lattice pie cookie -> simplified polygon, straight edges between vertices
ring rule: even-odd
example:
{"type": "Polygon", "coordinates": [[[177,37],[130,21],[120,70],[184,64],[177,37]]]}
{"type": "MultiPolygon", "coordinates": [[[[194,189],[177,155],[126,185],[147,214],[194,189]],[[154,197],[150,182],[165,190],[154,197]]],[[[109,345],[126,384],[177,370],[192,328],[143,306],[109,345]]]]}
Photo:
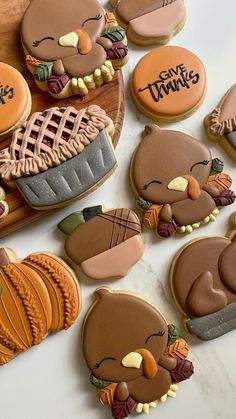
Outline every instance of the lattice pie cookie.
{"type": "Polygon", "coordinates": [[[93,105],[78,111],[74,107],[62,108],[52,108],[44,111],[35,113],[19,129],[14,132],[10,146],[0,152],[0,174],[3,180],[18,187],[31,206],[35,208],[40,209],[63,206],[74,199],[81,198],[98,187],[102,183],[112,174],[116,167],[116,160],[110,136],[114,134],[114,127],[111,120],[99,106],[93,105]]]}
{"type": "Polygon", "coordinates": [[[100,3],[96,0],[32,0],[23,17],[21,29],[21,38],[28,68],[34,75],[37,85],[43,90],[58,98],[64,98],[73,95],[86,95],[91,90],[112,80],[116,69],[124,65],[128,59],[127,41],[124,29],[118,25],[113,13],[106,13],[100,3]]]}

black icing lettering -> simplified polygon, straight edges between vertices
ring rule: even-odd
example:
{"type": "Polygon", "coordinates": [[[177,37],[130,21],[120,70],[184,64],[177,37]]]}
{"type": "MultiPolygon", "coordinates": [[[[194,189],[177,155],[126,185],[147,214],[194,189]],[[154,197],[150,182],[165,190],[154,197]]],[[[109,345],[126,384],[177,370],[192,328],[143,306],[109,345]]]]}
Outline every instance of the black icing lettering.
{"type": "Polygon", "coordinates": [[[163,70],[159,75],[159,79],[147,84],[147,86],[141,88],[137,91],[142,92],[148,89],[154,101],[158,103],[162,99],[170,94],[170,92],[178,92],[183,88],[190,89],[192,84],[193,85],[198,83],[200,79],[200,74],[196,73],[192,70],[188,72],[183,63],[176,66],[176,69],[172,68],[168,70],[163,70]]]}
{"type": "Polygon", "coordinates": [[[8,99],[12,99],[15,95],[15,89],[7,85],[4,86],[0,81],[0,106],[1,104],[5,105],[8,99]]]}

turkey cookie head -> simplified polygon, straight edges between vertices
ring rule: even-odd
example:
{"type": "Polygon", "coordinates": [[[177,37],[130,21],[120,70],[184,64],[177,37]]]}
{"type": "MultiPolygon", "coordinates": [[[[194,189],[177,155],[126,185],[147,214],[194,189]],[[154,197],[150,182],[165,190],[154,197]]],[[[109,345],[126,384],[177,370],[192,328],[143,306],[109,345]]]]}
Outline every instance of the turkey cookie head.
{"type": "Polygon", "coordinates": [[[84,323],[83,347],[85,359],[90,370],[95,377],[106,381],[117,382],[129,382],[143,376],[149,379],[154,378],[158,372],[158,361],[163,355],[168,342],[168,327],[166,322],[158,310],[140,298],[129,294],[118,292],[114,292],[105,288],[101,288],[96,291],[97,300],[90,310],[84,323]]]}
{"type": "Polygon", "coordinates": [[[23,18],[21,30],[21,36],[24,47],[27,53],[44,62],[54,62],[58,60],[62,60],[63,65],[68,75],[72,77],[79,77],[85,72],[88,74],[101,66],[106,61],[106,53],[104,48],[95,41],[101,34],[105,24],[105,16],[103,8],[97,0],[69,0],[66,2],[63,0],[32,0],[23,18]]]}
{"type": "Polygon", "coordinates": [[[212,159],[209,149],[203,144],[189,136],[181,132],[166,130],[162,130],[156,125],[153,124],[146,127],[143,138],[135,154],[132,162],[131,175],[133,185],[138,195],[144,199],[154,204],[171,204],[188,199],[197,200],[200,196],[202,187],[207,181],[210,174],[212,159]]]}

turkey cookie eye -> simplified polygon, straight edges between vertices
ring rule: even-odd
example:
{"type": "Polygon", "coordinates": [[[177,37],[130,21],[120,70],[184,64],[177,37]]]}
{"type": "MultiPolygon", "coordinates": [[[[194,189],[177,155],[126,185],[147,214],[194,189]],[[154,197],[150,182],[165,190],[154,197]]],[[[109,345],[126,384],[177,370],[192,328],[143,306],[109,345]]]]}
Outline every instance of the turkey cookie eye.
{"type": "Polygon", "coordinates": [[[203,165],[207,166],[208,165],[210,161],[208,160],[205,160],[198,162],[192,165],[191,169],[190,167],[190,172],[192,172],[195,166],[199,165],[203,165]]]}
{"type": "Polygon", "coordinates": [[[89,18],[88,18],[83,22],[81,26],[83,27],[87,22],[92,21],[99,21],[102,17],[102,15],[96,15],[96,16],[89,18]]]}
{"type": "Polygon", "coordinates": [[[43,41],[48,40],[55,40],[55,38],[50,36],[48,36],[41,39],[42,40],[37,40],[33,41],[32,46],[34,47],[38,47],[43,41]]]}
{"type": "Polygon", "coordinates": [[[149,183],[144,185],[143,188],[143,190],[147,190],[151,184],[155,183],[158,184],[162,184],[162,182],[157,180],[154,180],[150,182],[149,183]]]}
{"type": "Polygon", "coordinates": [[[116,358],[112,357],[106,357],[104,358],[100,361],[96,363],[93,369],[98,369],[102,364],[103,363],[106,361],[111,360],[116,361],[116,358]]]}
{"type": "Polygon", "coordinates": [[[164,336],[165,332],[166,331],[159,331],[157,332],[152,334],[146,339],[145,344],[146,345],[151,338],[155,336],[161,337],[164,336]]]}

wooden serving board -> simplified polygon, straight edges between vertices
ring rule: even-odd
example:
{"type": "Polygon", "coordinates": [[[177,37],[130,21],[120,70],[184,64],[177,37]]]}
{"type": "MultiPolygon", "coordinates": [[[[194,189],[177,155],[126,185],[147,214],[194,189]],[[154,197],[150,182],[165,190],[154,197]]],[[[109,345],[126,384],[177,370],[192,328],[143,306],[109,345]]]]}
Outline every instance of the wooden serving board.
{"type": "MultiPolygon", "coordinates": [[[[27,81],[31,91],[32,97],[32,113],[46,109],[55,106],[73,106],[78,109],[94,104],[100,105],[106,112],[113,121],[115,126],[115,134],[113,138],[113,143],[115,147],[118,142],[122,126],[124,114],[124,94],[123,77],[121,71],[116,71],[116,74],[112,82],[94,90],[88,95],[82,98],[73,96],[68,99],[61,100],[57,100],[49,95],[49,93],[42,92],[36,85],[32,75],[28,70],[25,64],[25,59],[20,40],[20,25],[21,19],[29,3],[29,0],[0,0],[1,4],[0,11],[0,61],[11,65],[18,69],[27,81]]],[[[18,190],[2,185],[6,192],[6,200],[10,208],[10,212],[6,219],[0,220],[0,238],[46,215],[53,210],[40,211],[32,209],[24,199],[18,190]]],[[[11,141],[11,137],[0,143],[0,150],[8,146],[11,141]]]]}

